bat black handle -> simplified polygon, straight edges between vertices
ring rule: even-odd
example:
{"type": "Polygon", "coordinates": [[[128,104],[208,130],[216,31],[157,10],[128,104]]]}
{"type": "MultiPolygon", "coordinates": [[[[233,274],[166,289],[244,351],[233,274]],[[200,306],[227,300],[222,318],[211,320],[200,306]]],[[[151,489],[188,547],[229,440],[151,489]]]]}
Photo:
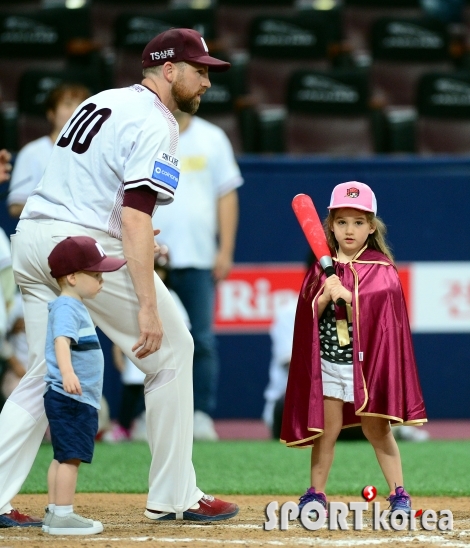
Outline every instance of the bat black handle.
{"type": "MultiPolygon", "coordinates": [[[[327,266],[324,270],[327,277],[331,277],[330,276],[335,274],[335,271],[333,267],[331,266],[327,266]]],[[[340,307],[342,307],[346,305],[346,303],[344,299],[340,297],[336,302],[335,304],[340,307]]]]}

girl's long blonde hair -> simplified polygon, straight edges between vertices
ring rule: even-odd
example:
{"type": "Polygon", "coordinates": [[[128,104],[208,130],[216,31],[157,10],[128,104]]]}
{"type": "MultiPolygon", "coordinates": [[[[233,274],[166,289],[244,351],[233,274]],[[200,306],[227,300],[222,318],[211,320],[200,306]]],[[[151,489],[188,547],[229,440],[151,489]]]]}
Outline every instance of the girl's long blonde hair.
{"type": "MultiPolygon", "coordinates": [[[[374,249],[382,253],[386,256],[394,263],[393,255],[390,248],[385,239],[387,228],[381,219],[371,212],[364,212],[366,219],[371,225],[375,227],[375,231],[368,236],[367,245],[368,248],[374,249]]],[[[336,215],[337,209],[331,209],[323,224],[330,250],[333,252],[338,248],[338,243],[331,228],[336,215]]]]}

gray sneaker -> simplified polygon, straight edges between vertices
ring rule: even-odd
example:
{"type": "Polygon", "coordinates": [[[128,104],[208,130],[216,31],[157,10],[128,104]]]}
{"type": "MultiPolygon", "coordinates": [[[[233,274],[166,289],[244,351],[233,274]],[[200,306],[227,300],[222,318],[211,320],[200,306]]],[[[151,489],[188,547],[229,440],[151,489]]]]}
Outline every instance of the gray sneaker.
{"type": "Polygon", "coordinates": [[[72,512],[72,513],[60,517],[53,513],[49,523],[49,534],[54,535],[88,535],[100,533],[103,531],[103,526],[101,522],[85,518],[72,512]]]}
{"type": "Polygon", "coordinates": [[[47,533],[48,531],[49,533],[49,528],[50,522],[52,518],[53,514],[54,513],[50,511],[48,507],[46,507],[45,510],[45,515],[43,519],[42,531],[47,533]]]}

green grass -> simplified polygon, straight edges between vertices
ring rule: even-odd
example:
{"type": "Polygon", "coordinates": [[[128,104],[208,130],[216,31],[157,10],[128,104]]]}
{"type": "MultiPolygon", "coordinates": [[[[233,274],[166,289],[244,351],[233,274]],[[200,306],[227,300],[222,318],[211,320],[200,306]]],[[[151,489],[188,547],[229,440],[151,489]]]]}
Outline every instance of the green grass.
{"type": "MultiPolygon", "coordinates": [[[[199,442],[194,445],[193,459],[200,488],[209,493],[240,494],[269,494],[298,495],[306,490],[309,483],[309,467],[310,451],[306,449],[288,449],[276,441],[223,441],[217,443],[199,442]]],[[[470,496],[470,441],[429,441],[421,443],[400,442],[400,447],[407,490],[414,495],[457,496],[470,496]]],[[[98,443],[92,465],[82,465],[79,475],[78,492],[146,493],[150,454],[146,443],[125,443],[113,445],[98,443]]],[[[386,485],[371,446],[364,441],[344,441],[337,444],[335,460],[328,485],[328,492],[332,494],[359,495],[364,485],[374,484],[380,492],[386,492],[386,485]]],[[[51,446],[43,445],[21,493],[45,493],[47,468],[52,457],[51,446]]]]}

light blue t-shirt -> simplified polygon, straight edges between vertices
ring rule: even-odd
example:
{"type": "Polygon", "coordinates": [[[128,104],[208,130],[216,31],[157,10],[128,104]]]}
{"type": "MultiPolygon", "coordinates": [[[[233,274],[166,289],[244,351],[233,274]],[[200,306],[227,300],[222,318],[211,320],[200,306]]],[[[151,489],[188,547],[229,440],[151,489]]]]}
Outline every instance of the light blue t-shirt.
{"type": "Polygon", "coordinates": [[[100,402],[102,393],[104,366],[104,358],[94,325],[87,309],[82,302],[74,298],[66,296],[61,296],[48,304],[49,314],[46,342],[46,357],[47,373],[45,377],[46,391],[50,388],[62,394],[100,409],[100,402]],[[71,358],[73,369],[80,382],[83,395],[70,394],[63,389],[62,378],[57,362],[54,344],[55,339],[60,336],[71,338],[71,358]]]}

